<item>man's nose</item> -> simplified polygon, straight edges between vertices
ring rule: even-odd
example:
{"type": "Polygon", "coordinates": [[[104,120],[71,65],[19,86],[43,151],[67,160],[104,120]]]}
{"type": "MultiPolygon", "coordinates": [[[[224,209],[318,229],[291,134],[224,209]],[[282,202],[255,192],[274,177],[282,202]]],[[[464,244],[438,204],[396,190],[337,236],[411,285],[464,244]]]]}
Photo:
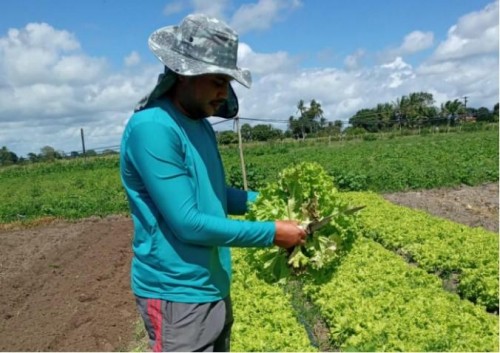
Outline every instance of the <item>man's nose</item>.
{"type": "Polygon", "coordinates": [[[222,86],[218,92],[218,98],[227,100],[226,99],[228,98],[229,87],[229,83],[226,84],[222,86]]]}

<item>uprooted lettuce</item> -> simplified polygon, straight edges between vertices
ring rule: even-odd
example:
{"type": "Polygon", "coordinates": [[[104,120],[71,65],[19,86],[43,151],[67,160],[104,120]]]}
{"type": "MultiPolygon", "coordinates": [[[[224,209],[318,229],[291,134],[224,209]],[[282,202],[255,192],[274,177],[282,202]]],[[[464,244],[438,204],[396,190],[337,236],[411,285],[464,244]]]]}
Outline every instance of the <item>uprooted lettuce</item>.
{"type": "Polygon", "coordinates": [[[347,204],[341,201],[333,180],[319,164],[303,162],[285,169],[279,174],[278,182],[268,184],[261,190],[258,198],[251,206],[247,216],[248,220],[295,220],[304,225],[312,221],[334,214],[329,224],[308,236],[305,244],[291,249],[283,249],[276,247],[256,250],[254,256],[256,260],[262,262],[262,266],[269,276],[275,280],[282,281],[292,274],[299,275],[310,270],[321,270],[333,263],[349,246],[354,240],[357,234],[355,216],[342,213],[349,208],[347,204]]]}

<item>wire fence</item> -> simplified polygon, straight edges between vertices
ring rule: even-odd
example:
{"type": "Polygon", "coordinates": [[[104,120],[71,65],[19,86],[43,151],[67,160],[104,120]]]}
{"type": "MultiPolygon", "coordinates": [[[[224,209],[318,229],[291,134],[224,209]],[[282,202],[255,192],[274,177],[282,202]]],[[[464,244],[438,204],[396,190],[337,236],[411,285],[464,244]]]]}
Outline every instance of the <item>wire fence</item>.
{"type": "MultiPolygon", "coordinates": [[[[403,117],[387,119],[382,119],[356,120],[355,118],[352,125],[345,121],[341,122],[352,127],[358,127],[368,129],[375,127],[383,132],[382,130],[390,128],[395,129],[401,129],[417,131],[424,127],[428,127],[438,129],[444,126],[450,129],[451,126],[471,122],[476,122],[475,117],[469,116],[453,116],[443,117],[438,116],[434,117],[420,117],[413,119],[403,118],[403,117]]],[[[86,148],[85,155],[108,154],[114,154],[119,153],[120,145],[112,145],[86,148]]],[[[287,129],[289,128],[290,120],[254,118],[236,117],[242,121],[266,123],[266,125],[279,124],[287,124],[287,129]]],[[[235,119],[223,119],[210,124],[214,126],[230,122],[234,123],[231,129],[235,130],[235,119]]],[[[83,150],[60,153],[67,157],[76,157],[84,154],[83,150]]],[[[376,117],[380,114],[364,114],[363,118],[370,116],[376,117]]],[[[332,127],[332,121],[326,121],[327,125],[320,127],[323,129],[327,127],[329,122],[332,127]]],[[[316,130],[316,134],[321,132],[316,130]]],[[[371,132],[367,129],[367,133],[371,132]]]]}

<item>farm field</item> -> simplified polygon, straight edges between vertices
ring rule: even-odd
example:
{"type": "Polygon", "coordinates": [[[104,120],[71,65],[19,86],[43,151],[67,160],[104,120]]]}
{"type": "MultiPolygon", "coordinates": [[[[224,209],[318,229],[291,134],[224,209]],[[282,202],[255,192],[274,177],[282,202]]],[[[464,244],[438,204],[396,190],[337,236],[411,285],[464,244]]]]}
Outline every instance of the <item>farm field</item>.
{"type": "MultiPolygon", "coordinates": [[[[113,351],[130,349],[130,343],[140,338],[136,332],[136,323],[139,319],[129,287],[130,238],[132,233],[132,225],[130,219],[124,216],[112,216],[101,218],[92,218],[70,222],[63,221],[47,224],[40,223],[32,228],[0,231],[0,281],[1,285],[0,300],[0,351],[113,351]]],[[[482,209],[485,200],[496,201],[496,215],[488,213],[476,215],[466,208],[457,208],[457,193],[464,189],[420,191],[421,198],[429,201],[431,209],[437,200],[446,209],[444,214],[439,214],[439,209],[431,211],[440,216],[453,217],[455,221],[469,222],[473,225],[481,220],[498,225],[498,184],[489,184],[485,186],[467,187],[459,199],[460,204],[468,205],[474,209],[482,209]]],[[[405,202],[404,195],[399,200],[405,202]]]]}
{"type": "MultiPolygon", "coordinates": [[[[16,171],[17,175],[0,178],[0,184],[15,181],[23,185],[23,178],[32,178],[40,188],[49,188],[53,196],[49,198],[34,187],[28,188],[28,197],[20,191],[10,193],[11,199],[25,200],[23,208],[18,208],[12,217],[12,209],[0,209],[0,281],[2,289],[0,296],[0,349],[12,351],[50,350],[55,351],[111,351],[132,349],[130,344],[139,338],[136,325],[138,317],[128,283],[132,221],[125,215],[119,186],[109,176],[114,167],[106,162],[103,167],[96,167],[78,176],[68,172],[71,177],[50,185],[58,171],[49,178],[43,177],[51,172],[46,169],[38,175],[16,171]],[[85,194],[91,189],[101,189],[100,180],[109,192],[93,201],[85,194]],[[22,221],[30,205],[30,199],[34,221],[27,227],[11,221],[22,221]],[[72,198],[63,197],[68,188],[77,190],[72,198]],[[59,208],[67,210],[69,215],[58,215],[59,208]],[[63,217],[74,221],[55,220],[51,217],[63,217]]],[[[307,333],[293,313],[293,307],[285,302],[278,305],[268,299],[277,295],[275,286],[267,287],[245,269],[245,264],[238,249],[235,259],[235,291],[248,292],[261,285],[263,289],[253,294],[261,304],[247,302],[248,298],[242,295],[240,303],[234,296],[236,321],[233,349],[240,350],[316,351],[316,347],[309,342],[307,333]],[[270,346],[252,335],[248,329],[252,324],[246,316],[251,312],[259,318],[258,327],[267,327],[266,331],[279,330],[283,335],[270,335],[265,338],[274,344],[270,346]],[[266,310],[277,314],[275,318],[265,316],[266,310]]],[[[498,233],[498,176],[496,182],[494,167],[499,162],[497,157],[495,162],[473,161],[478,165],[487,166],[478,183],[469,186],[451,183],[435,189],[383,192],[384,198],[396,204],[422,209],[431,214],[473,227],[480,226],[492,233],[498,233]]],[[[471,322],[486,317],[482,323],[478,322],[476,327],[484,333],[492,322],[498,324],[498,315],[482,313],[473,305],[439,289],[438,285],[428,292],[435,297],[431,303],[447,301],[464,307],[471,322]]],[[[365,256],[363,252],[380,253],[371,245],[364,243],[352,255],[353,259],[365,256]]],[[[433,337],[434,346],[429,343],[429,351],[457,347],[433,337]]],[[[321,296],[332,291],[325,285],[311,296],[321,303],[321,296]]],[[[356,339],[363,339],[362,335],[353,335],[345,342],[356,347],[356,339]]],[[[477,347],[496,348],[485,341],[477,341],[477,347]]],[[[325,315],[328,323],[335,326],[336,318],[325,315]]],[[[403,281],[399,289],[403,290],[412,284],[403,281]]],[[[0,190],[1,200],[6,200],[10,196],[0,190]]],[[[339,298],[339,302],[346,306],[349,298],[339,298]]],[[[378,180],[367,173],[365,180],[378,180]]],[[[350,269],[346,264],[338,275],[350,269]]],[[[451,315],[438,320],[454,320],[451,315]]],[[[401,342],[400,349],[416,347],[406,347],[401,342]]],[[[399,346],[388,346],[393,350],[399,346]]],[[[485,151],[490,147],[482,146],[485,151]]]]}

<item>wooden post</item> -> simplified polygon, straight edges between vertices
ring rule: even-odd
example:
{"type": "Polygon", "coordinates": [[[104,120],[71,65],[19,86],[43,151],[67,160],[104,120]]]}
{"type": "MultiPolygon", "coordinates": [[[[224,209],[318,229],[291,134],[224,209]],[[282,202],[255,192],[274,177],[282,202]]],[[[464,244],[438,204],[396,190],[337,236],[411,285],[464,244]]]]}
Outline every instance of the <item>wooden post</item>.
{"type": "Polygon", "coordinates": [[[248,187],[246,173],[244,158],[243,153],[242,140],[241,133],[239,125],[239,118],[238,115],[235,119],[236,126],[238,137],[239,150],[241,166],[243,179],[244,190],[248,190],[248,187]]]}

